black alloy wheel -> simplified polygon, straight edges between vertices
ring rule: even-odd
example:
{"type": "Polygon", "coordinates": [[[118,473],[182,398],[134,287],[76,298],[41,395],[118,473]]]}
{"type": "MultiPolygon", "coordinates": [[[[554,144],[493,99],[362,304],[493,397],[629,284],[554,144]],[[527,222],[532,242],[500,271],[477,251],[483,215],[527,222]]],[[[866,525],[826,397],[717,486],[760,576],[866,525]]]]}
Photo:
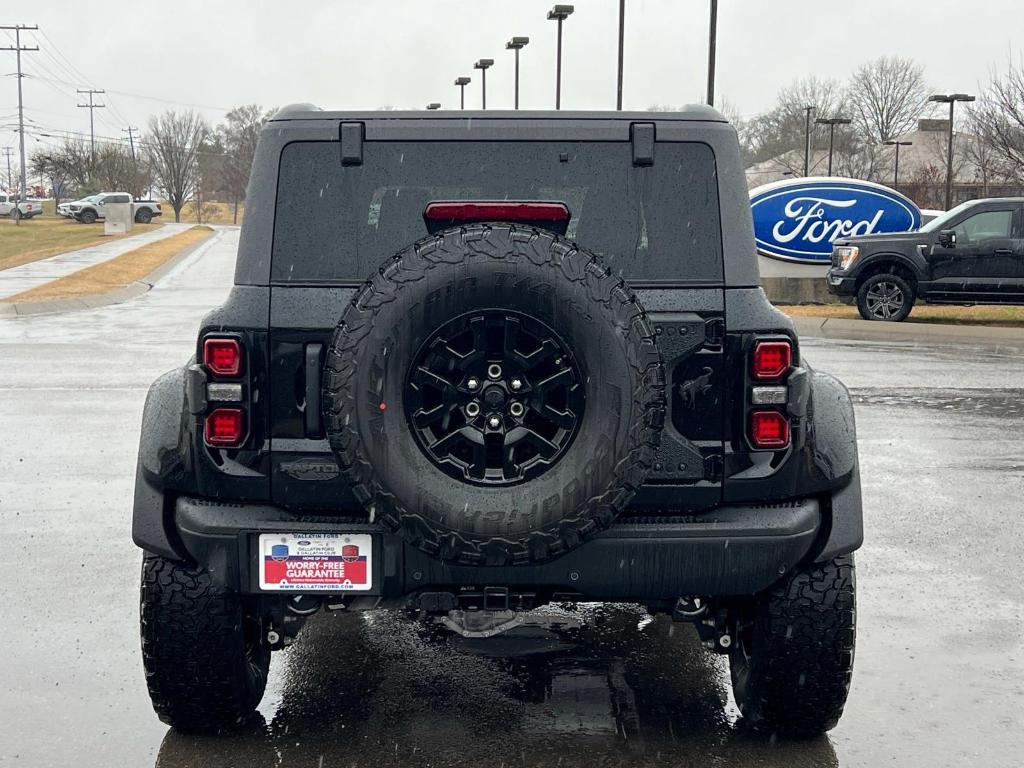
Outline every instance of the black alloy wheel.
{"type": "Polygon", "coordinates": [[[457,480],[484,485],[506,485],[535,478],[559,461],[577,434],[586,400],[577,361],[557,334],[538,320],[505,309],[467,313],[445,324],[426,341],[412,364],[407,381],[405,403],[410,426],[420,447],[438,468],[457,480]]]}

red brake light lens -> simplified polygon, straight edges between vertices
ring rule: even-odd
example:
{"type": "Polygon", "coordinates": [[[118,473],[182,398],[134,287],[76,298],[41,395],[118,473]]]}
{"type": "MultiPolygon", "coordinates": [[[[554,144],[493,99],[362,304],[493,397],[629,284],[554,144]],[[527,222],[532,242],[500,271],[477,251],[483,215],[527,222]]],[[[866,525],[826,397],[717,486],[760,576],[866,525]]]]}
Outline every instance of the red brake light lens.
{"type": "Polygon", "coordinates": [[[754,411],[751,415],[750,438],[754,447],[760,449],[779,449],[787,447],[790,441],[790,428],[789,423],[785,415],[778,411],[769,410],[767,411],[754,411]]]}
{"type": "Polygon", "coordinates": [[[207,338],[204,343],[203,349],[205,367],[217,376],[238,376],[242,369],[242,358],[241,347],[237,339],[231,338],[207,338]]]}
{"type": "Polygon", "coordinates": [[[763,380],[780,378],[790,369],[792,362],[792,348],[789,342],[783,341],[760,341],[755,344],[752,359],[752,374],[755,379],[763,380]]]}
{"type": "Polygon", "coordinates": [[[462,201],[430,202],[424,210],[423,217],[428,222],[463,223],[472,222],[501,221],[537,223],[557,223],[568,222],[570,218],[569,208],[562,202],[478,201],[474,202],[462,201]]]}
{"type": "Polygon", "coordinates": [[[208,414],[205,421],[204,430],[205,439],[208,445],[220,447],[236,447],[241,443],[244,435],[243,412],[238,408],[219,408],[208,414]]]}

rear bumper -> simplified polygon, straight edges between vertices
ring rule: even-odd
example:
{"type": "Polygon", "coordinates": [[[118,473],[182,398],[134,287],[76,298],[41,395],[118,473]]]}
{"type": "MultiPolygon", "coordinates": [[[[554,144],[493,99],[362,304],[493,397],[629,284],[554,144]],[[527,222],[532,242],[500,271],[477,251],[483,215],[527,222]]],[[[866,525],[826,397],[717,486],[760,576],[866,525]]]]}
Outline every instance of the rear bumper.
{"type": "Polygon", "coordinates": [[[507,588],[509,592],[534,592],[540,597],[593,601],[644,602],[672,601],[683,595],[719,596],[751,594],[762,591],[820,547],[824,538],[823,511],[815,499],[760,506],[726,506],[696,517],[648,518],[619,522],[558,559],[543,564],[506,567],[450,566],[405,544],[402,539],[377,525],[319,517],[297,517],[271,505],[226,504],[181,496],[175,503],[174,516],[178,535],[190,558],[207,568],[219,583],[246,594],[260,594],[257,558],[258,534],[275,532],[302,533],[320,532],[369,533],[374,536],[373,595],[390,600],[424,591],[490,587],[507,588]]]}

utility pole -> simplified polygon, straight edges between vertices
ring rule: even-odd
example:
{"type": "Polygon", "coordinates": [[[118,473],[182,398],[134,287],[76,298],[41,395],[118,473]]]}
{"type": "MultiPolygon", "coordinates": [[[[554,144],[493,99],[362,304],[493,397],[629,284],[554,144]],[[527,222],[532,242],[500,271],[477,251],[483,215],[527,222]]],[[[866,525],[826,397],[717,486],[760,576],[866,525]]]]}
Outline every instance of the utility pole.
{"type": "Polygon", "coordinates": [[[95,143],[94,120],[94,110],[97,108],[104,108],[106,104],[94,104],[93,96],[97,94],[104,94],[105,90],[87,89],[77,89],[76,93],[83,94],[87,94],[89,98],[89,104],[78,104],[78,108],[85,108],[89,109],[90,117],[90,138],[91,172],[95,167],[95,143]]]}
{"type": "Polygon", "coordinates": [[[714,106],[716,56],[717,28],[718,0],[710,0],[709,40],[708,55],[707,90],[707,105],[714,106]]]}
{"type": "Polygon", "coordinates": [[[617,89],[617,93],[616,108],[618,112],[622,110],[623,79],[624,37],[625,0],[620,0],[619,6],[618,47],[617,89]]]}
{"type": "MultiPolygon", "coordinates": [[[[21,67],[21,52],[26,51],[39,51],[38,46],[23,46],[20,41],[20,31],[25,30],[37,30],[39,26],[16,25],[0,26],[0,30],[15,31],[15,47],[8,46],[0,50],[15,51],[17,64],[18,100],[19,128],[19,145],[21,166],[20,171],[20,199],[23,203],[27,196],[25,143],[23,97],[22,80],[24,76],[21,67]]],[[[20,224],[20,216],[16,219],[16,223],[20,224]]]]}
{"type": "Polygon", "coordinates": [[[122,133],[127,133],[129,139],[133,161],[133,163],[137,162],[136,154],[134,144],[134,139],[133,132],[137,133],[140,129],[129,126],[128,128],[122,130],[122,133]]]}
{"type": "Polygon", "coordinates": [[[13,181],[13,177],[11,169],[11,157],[13,150],[8,146],[3,148],[6,157],[7,171],[7,185],[8,189],[13,189],[14,186],[13,181]]]}

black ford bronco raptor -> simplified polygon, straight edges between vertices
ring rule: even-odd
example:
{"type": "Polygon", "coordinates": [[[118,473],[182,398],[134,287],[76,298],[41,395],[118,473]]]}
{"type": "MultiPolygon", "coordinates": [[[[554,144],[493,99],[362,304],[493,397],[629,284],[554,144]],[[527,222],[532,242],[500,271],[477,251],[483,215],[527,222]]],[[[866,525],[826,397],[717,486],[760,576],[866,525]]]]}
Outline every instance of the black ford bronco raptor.
{"type": "Polygon", "coordinates": [[[733,689],[745,723],[781,734],[812,735],[836,725],[851,681],[855,629],[854,552],[862,542],[862,512],[853,408],[843,384],[805,364],[790,320],[770,305],[759,285],[750,207],[736,133],[716,111],[699,106],[676,113],[337,113],[300,105],[281,110],[263,129],[252,172],[233,290],[201,323],[193,361],[155,381],[145,404],[134,505],[133,538],[143,550],[141,613],[143,658],[151,699],[161,720],[184,730],[226,729],[245,720],[263,696],[272,651],[286,647],[316,610],[401,609],[470,637],[488,637],[518,625],[538,605],[587,601],[632,602],[694,625],[707,646],[730,657],[733,689]]]}

